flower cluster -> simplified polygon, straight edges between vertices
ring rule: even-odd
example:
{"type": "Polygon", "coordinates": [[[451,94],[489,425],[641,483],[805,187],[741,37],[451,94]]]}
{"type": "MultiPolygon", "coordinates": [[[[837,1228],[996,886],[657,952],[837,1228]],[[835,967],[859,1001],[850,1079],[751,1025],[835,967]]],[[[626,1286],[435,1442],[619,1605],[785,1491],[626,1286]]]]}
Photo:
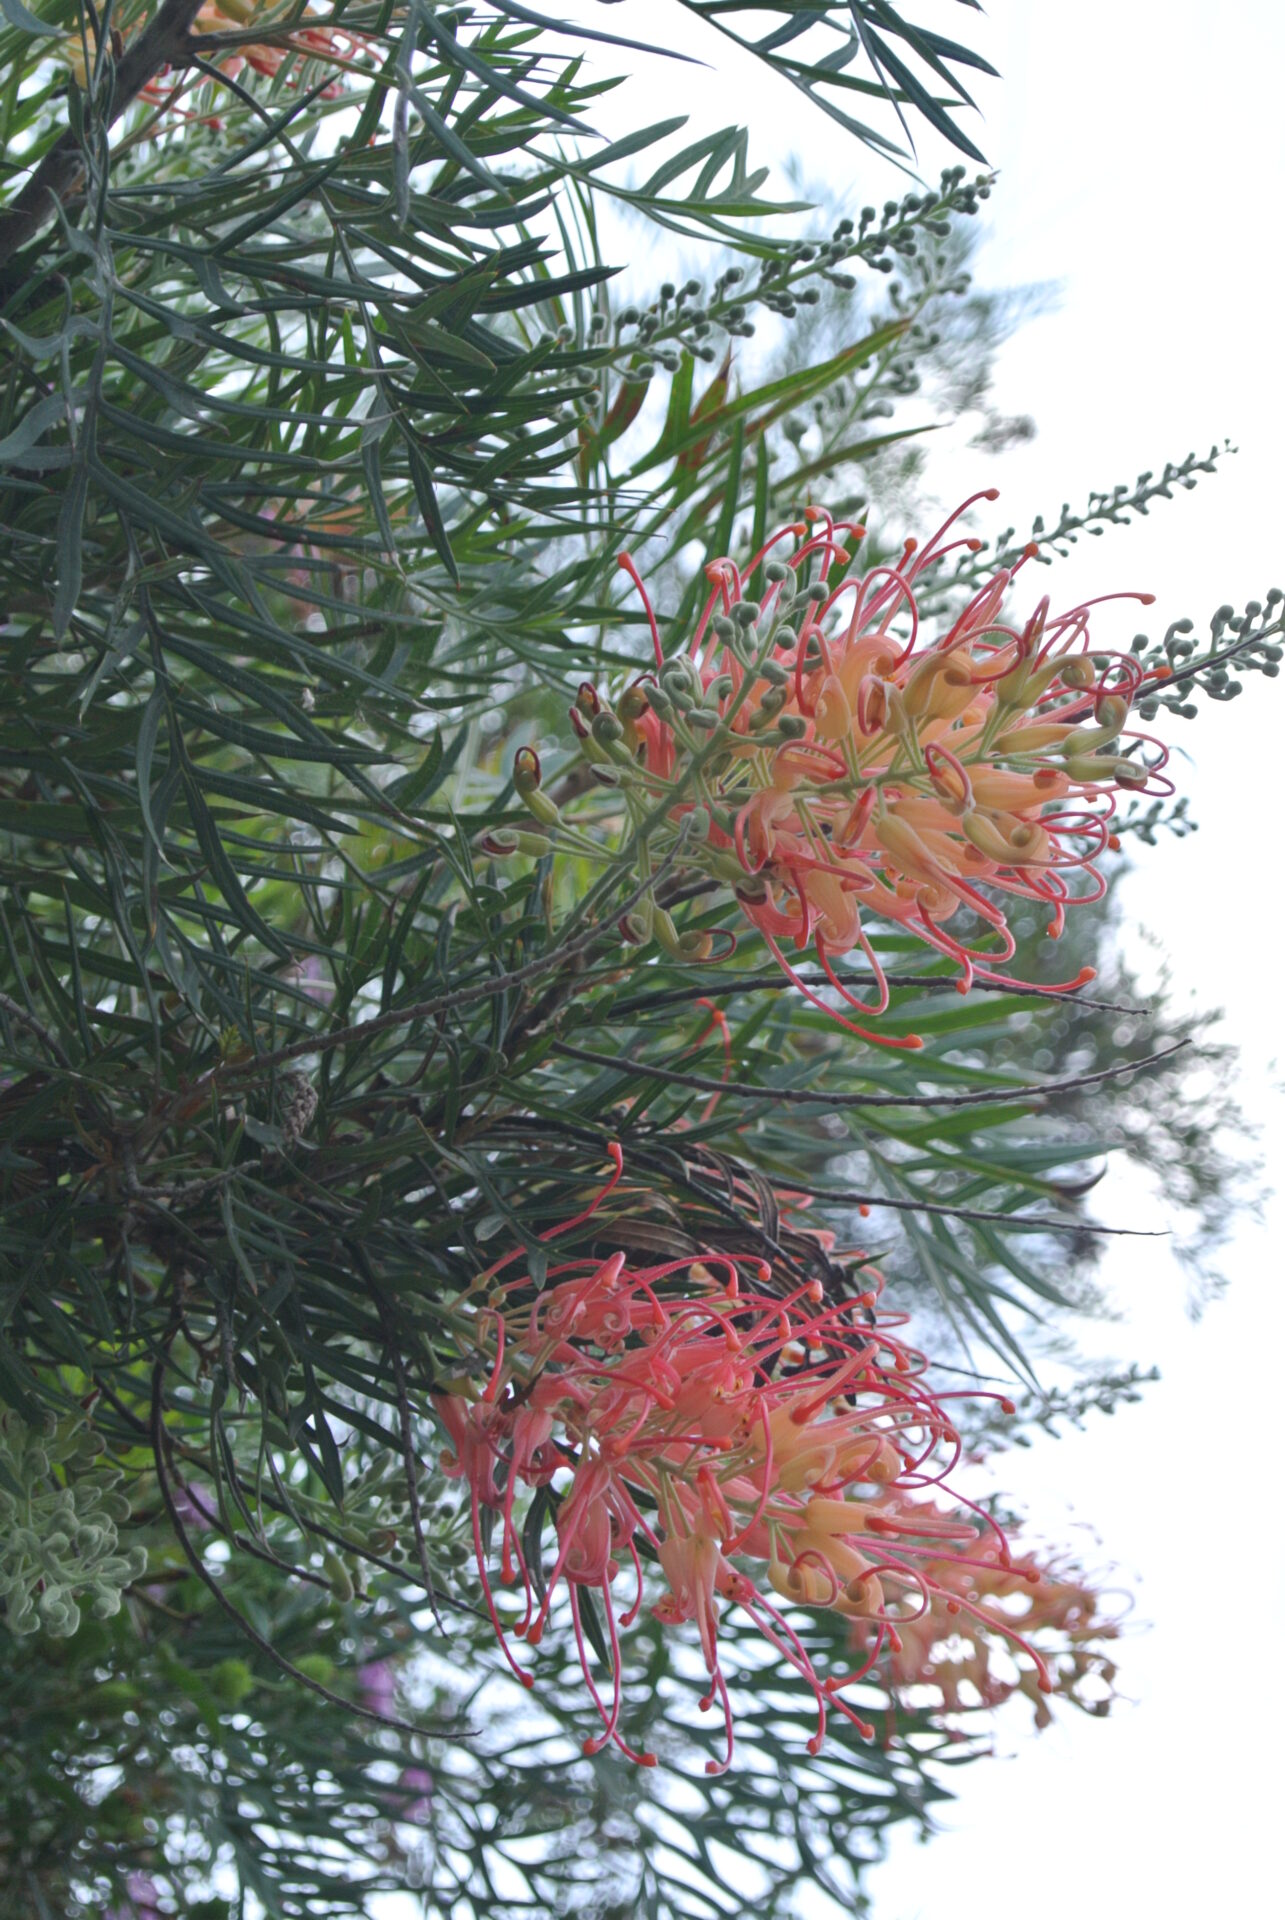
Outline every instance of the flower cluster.
{"type": "MultiPolygon", "coordinates": [[[[345,66],[369,43],[361,36],[340,27],[317,23],[306,12],[301,21],[286,28],[283,24],[287,10],[253,0],[205,0],[192,26],[195,35],[224,33],[230,26],[252,27],[260,24],[274,33],[273,41],[239,46],[219,60],[221,68],[232,79],[245,67],[265,77],[273,78],[290,59],[323,61],[333,66],[345,66]]],[[[323,89],[321,98],[338,98],[343,88],[338,76],[323,89]]]]}
{"type": "MultiPolygon", "coordinates": [[[[924,640],[916,594],[927,572],[960,547],[977,550],[980,541],[953,533],[968,500],[923,547],[908,539],[897,562],[859,571],[854,556],[865,531],[815,508],[776,532],[742,567],[725,558],[706,568],[711,590],[686,650],[666,657],[655,615],[632,560],[621,557],[645,603],[656,662],[611,704],[584,683],[569,716],[595,782],[616,795],[616,825],[644,877],[671,856],[731,889],[779,962],[814,1003],[834,1010],[797,976],[784,949],[812,950],[831,987],[851,1010],[876,1017],[888,1008],[888,984],[866,928],[871,918],[889,922],[960,965],[962,992],[976,976],[994,980],[1016,949],[1004,897],[1045,905],[1050,935],[1060,935],[1068,908],[1104,894],[1097,859],[1110,843],[1118,794],[1168,791],[1160,745],[1124,729],[1133,699],[1153,675],[1133,655],[1104,652],[1090,643],[1090,601],[1054,616],[1046,598],[1021,622],[1005,609],[1011,583],[1035,548],[987,580],[939,638],[924,640]],[[835,971],[833,959],[859,948],[874,978],[873,998],[860,999],[835,971]],[[765,585],[757,601],[746,590],[760,572],[765,585]]],[[[523,749],[515,769],[517,788],[555,843],[596,850],[541,789],[536,756],[523,749]]],[[[652,892],[624,928],[634,939],[654,936],[682,958],[709,957],[711,935],[680,935],[652,892]]],[[[891,1041],[835,1013],[846,1027],[889,1045],[918,1046],[916,1036],[891,1041]]],[[[1102,596],[1150,602],[1144,593],[1102,596]]]]}
{"type": "Polygon", "coordinates": [[[585,1747],[594,1753],[610,1742],[644,1765],[655,1757],[631,1750],[621,1731],[622,1631],[636,1619],[647,1595],[646,1558],[665,1585],[651,1611],[665,1624],[695,1621],[710,1685],[701,1706],[722,1705],[727,1752],[707,1770],[721,1773],[731,1761],[734,1723],[719,1651],[720,1608],[735,1605],[813,1692],[817,1709],[814,1753],[835,1710],[868,1735],[873,1731],[844,1695],[938,1603],[1018,1639],[1042,1675],[1043,1659],[1001,1614],[987,1614],[954,1573],[1006,1575],[1011,1561],[1002,1531],[983,1517],[942,1514],[933,1499],[959,1455],[959,1438],[941,1396],[927,1388],[924,1357],[901,1340],[902,1316],[880,1308],[881,1278],[867,1267],[859,1270],[860,1294],[836,1302],[814,1280],[780,1294],[765,1263],[718,1254],[633,1268],[621,1254],[556,1263],[539,1289],[527,1273],[501,1281],[491,1268],[474,1329],[486,1384],[453,1382],[433,1400],[451,1442],[443,1470],[468,1484],[476,1559],[492,1622],[513,1672],[530,1685],[509,1638],[538,1646],[557,1598],[565,1590],[585,1678],[603,1726],[585,1747]],[[867,1648],[856,1671],[822,1678],[783,1607],[822,1607],[861,1624],[867,1648]],[[581,1595],[601,1600],[610,1654],[609,1690],[599,1687],[586,1650],[581,1595]],[[499,1533],[500,1582],[521,1587],[522,1617],[506,1629],[497,1607],[487,1542],[492,1527],[499,1533]],[[556,1550],[548,1570],[529,1516],[538,1498],[555,1514],[556,1550]],[[621,1578],[633,1589],[623,1608],[616,1599],[621,1578]]]}

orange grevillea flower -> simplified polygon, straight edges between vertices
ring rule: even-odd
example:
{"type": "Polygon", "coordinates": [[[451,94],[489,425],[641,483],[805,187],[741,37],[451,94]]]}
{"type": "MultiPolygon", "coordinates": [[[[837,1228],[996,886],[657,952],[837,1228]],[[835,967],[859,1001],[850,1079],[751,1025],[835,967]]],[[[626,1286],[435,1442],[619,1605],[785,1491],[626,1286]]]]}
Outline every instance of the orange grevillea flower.
{"type": "MultiPolygon", "coordinates": [[[[1005,899],[1042,903],[1056,938],[1070,906],[1100,899],[1106,887],[1096,862],[1108,844],[1119,792],[1166,791],[1163,747],[1125,728],[1131,703],[1148,676],[1135,656],[1101,651],[1089,638],[1091,601],[1054,615],[1046,598],[1024,615],[1010,608],[1012,582],[1035,548],[993,575],[935,638],[922,631],[917,593],[949,553],[981,542],[953,534],[968,500],[923,547],[909,539],[897,561],[861,571],[855,556],[864,531],[815,508],[776,532],[743,566],[724,558],[706,568],[711,590],[685,650],[666,657],[654,611],[631,558],[620,558],[645,601],[656,665],[611,702],[584,683],[569,718],[599,786],[609,788],[616,835],[648,873],[669,855],[726,885],[801,991],[856,1032],[889,1045],[918,1046],[914,1035],[891,1041],[841,1015],[798,978],[786,950],[812,950],[833,990],[851,1011],[877,1016],[888,1008],[888,986],[867,927],[884,921],[960,964],[962,992],[977,977],[997,980],[1014,951],[1005,899]],[[860,949],[874,979],[873,998],[860,999],[835,971],[834,958],[860,949]],[[746,597],[755,577],[765,581],[759,600],[746,597]]],[[[655,937],[684,959],[709,957],[710,935],[680,935],[653,895],[632,917],[627,933],[655,937]]],[[[592,851],[593,832],[549,814],[557,842],[592,851]]],[[[1149,602],[1144,593],[1101,596],[1149,602]]]]}
{"type": "MultiPolygon", "coordinates": [[[[873,1730],[845,1696],[936,1602],[976,1613],[966,1580],[1009,1568],[1004,1532],[970,1506],[963,1521],[888,1495],[940,1490],[961,1449],[946,1401],[927,1386],[925,1358],[901,1339],[904,1316],[880,1308],[881,1279],[866,1267],[856,1297],[829,1299],[817,1281],[780,1293],[765,1263],[715,1254],[632,1268],[623,1253],[556,1263],[538,1288],[527,1273],[499,1278],[522,1259],[520,1249],[482,1275],[474,1338],[486,1362],[485,1384],[436,1393],[433,1402],[451,1442],[443,1470],[467,1483],[478,1568],[492,1622],[513,1672],[533,1683],[509,1644],[511,1636],[537,1646],[559,1597],[565,1592],[584,1676],[603,1725],[585,1750],[612,1743],[644,1765],[655,1757],[629,1748],[621,1730],[623,1631],[636,1619],[648,1596],[647,1561],[665,1585],[651,1610],[664,1624],[695,1623],[710,1682],[702,1706],[722,1705],[726,1755],[706,1765],[715,1774],[731,1763],[734,1721],[719,1652],[722,1615],[734,1607],[811,1688],[817,1706],[814,1753],[835,1711],[869,1736],[873,1730]],[[820,1676],[783,1607],[822,1607],[860,1623],[868,1638],[863,1665],[848,1675],[820,1676]],[[498,1519],[500,1580],[522,1588],[523,1616],[506,1631],[497,1609],[482,1519],[487,1509],[498,1519]],[[555,1511],[552,1564],[534,1566],[521,1510],[540,1489],[555,1511]],[[601,1688],[584,1646],[582,1595],[600,1602],[608,1629],[609,1671],[601,1688]]],[[[1042,1673],[1042,1658],[1014,1626],[1008,1630],[1042,1673]]]]}

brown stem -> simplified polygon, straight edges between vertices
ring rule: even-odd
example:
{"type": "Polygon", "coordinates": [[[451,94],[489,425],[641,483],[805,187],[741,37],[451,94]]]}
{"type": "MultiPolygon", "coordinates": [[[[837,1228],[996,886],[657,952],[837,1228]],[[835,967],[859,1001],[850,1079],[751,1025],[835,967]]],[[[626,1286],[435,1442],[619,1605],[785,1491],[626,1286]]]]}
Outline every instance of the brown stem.
{"type": "MultiPolygon", "coordinates": [[[[35,173],[10,206],[0,212],[0,267],[39,233],[81,182],[85,172],[81,143],[69,128],[46,154],[35,173]]],[[[203,0],[165,0],[155,18],[127,49],[116,67],[108,123],[115,121],[162,68],[178,64],[187,52],[189,31],[203,0]]]]}
{"type": "Polygon", "coordinates": [[[1062,1080],[1030,1084],[1017,1084],[959,1094],[940,1093],[924,1094],[851,1094],[832,1091],[757,1085],[696,1074],[583,1048],[562,1040],[553,1041],[553,1051],[598,1066],[614,1069],[624,1076],[637,1074],[700,1092],[763,1100],[773,1104],[818,1106],[830,1111],[841,1108],[961,1108],[991,1104],[1036,1103],[1051,1095],[1069,1092],[1151,1067],[1181,1051],[1191,1043],[1184,1039],[1154,1054],[1062,1080]]]}

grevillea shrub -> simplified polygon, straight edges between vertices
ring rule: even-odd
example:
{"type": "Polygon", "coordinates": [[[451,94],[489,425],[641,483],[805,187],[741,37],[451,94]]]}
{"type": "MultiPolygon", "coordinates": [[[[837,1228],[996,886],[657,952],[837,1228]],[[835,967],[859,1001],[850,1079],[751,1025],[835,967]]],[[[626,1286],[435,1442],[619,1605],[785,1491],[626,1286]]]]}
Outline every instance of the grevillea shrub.
{"type": "MultiPolygon", "coordinates": [[[[952,1392],[993,1366],[1035,1392],[1043,1339],[1067,1340],[1097,1236],[1129,1224],[1092,1193],[1107,1139],[1222,1223],[1248,1156],[1209,1147],[1221,1102],[1187,1016],[1142,1008],[1116,968],[1100,994],[1065,993],[1113,951],[1099,896],[1115,836],[1184,823],[1145,727],[1280,667],[1282,593],[1111,652],[1112,608],[1064,606],[1045,561],[1216,470],[1194,454],[980,548],[981,512],[914,548],[860,535],[858,499],[913,509],[911,448],[979,402],[982,445],[1007,438],[984,389],[1003,302],[967,293],[968,228],[993,184],[954,165],[932,187],[878,172],[921,115],[983,167],[964,129],[984,55],[933,34],[914,0],[675,0],[665,36],[715,69],[691,123],[643,124],[621,80],[655,8],[403,0],[0,0],[0,1165],[0,1725],[0,1905],[64,1920],[166,1913],[374,1916],[400,1901],[448,1915],[810,1913],[812,1887],[855,1907],[863,1868],[893,1821],[920,1821],[979,1725],[944,1725],[1007,1688],[1069,1687],[1100,1623],[1076,1576],[1012,1548],[977,1500],[973,1453],[990,1420],[952,1392]],[[828,109],[852,141],[833,212],[783,206],[715,71],[728,35],[794,93],[800,143],[828,109]],[[726,1726],[678,1789],[667,1776],[702,1696],[726,1726]],[[1067,922],[1063,964],[1026,939],[1067,922]],[[612,1149],[629,1174],[592,1203],[612,1149]]],[[[1086,1404],[1132,1391],[1137,1369],[1083,1387],[1086,1404]]]]}
{"type": "MultiPolygon", "coordinates": [[[[859,570],[864,529],[811,507],[740,564],[727,556],[706,566],[710,591],[691,635],[668,648],[633,560],[621,556],[645,603],[656,663],[609,700],[586,681],[569,716],[596,793],[564,814],[544,790],[537,756],[519,751],[514,782],[552,844],[582,853],[630,853],[642,882],[659,867],[703,875],[730,892],[800,991],[855,1033],[893,1047],[918,1048],[918,1036],[892,1038],[855,1023],[799,980],[787,952],[812,949],[840,1003],[868,1017],[887,1010],[890,989],[867,927],[887,922],[959,964],[961,992],[976,978],[995,981],[1016,950],[1004,901],[1033,901],[1047,908],[1047,933],[1060,936],[1068,909],[1101,899],[1106,885],[1096,861],[1113,839],[1112,820],[1121,794],[1169,795],[1164,746],[1127,725],[1132,703],[1171,671],[1093,645],[1089,614],[1104,600],[1151,601],[1149,593],[1107,594],[1054,614],[1047,596],[1020,613],[1021,573],[1035,547],[982,582],[935,637],[923,632],[916,595],[948,556],[982,543],[955,530],[965,511],[991,491],[967,500],[925,545],[908,538],[897,561],[859,570]],[[876,981],[873,1001],[857,997],[832,962],[859,948],[876,981]],[[761,575],[761,598],[746,594],[761,575]]],[[[678,932],[657,891],[649,888],[622,923],[628,938],[657,940],[682,959],[725,957],[728,945],[701,931],[678,932]]],[[[531,839],[488,836],[484,851],[533,851],[531,839]]],[[[1054,990],[1069,991],[1093,976],[1087,968],[1054,990]]]]}

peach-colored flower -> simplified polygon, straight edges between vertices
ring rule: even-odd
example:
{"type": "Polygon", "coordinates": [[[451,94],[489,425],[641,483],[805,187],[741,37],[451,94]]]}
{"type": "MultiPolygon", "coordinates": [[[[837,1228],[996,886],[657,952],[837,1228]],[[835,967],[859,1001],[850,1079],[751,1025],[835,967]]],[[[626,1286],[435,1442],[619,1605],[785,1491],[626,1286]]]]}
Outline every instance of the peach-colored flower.
{"type": "MultiPolygon", "coordinates": [[[[321,90],[321,99],[337,99],[343,91],[342,71],[353,66],[370,43],[367,37],[314,19],[310,14],[287,28],[288,7],[261,0],[205,0],[192,22],[191,35],[198,38],[232,33],[258,24],[273,35],[272,41],[250,42],[208,56],[229,79],[236,79],[246,68],[272,79],[289,60],[322,62],[336,69],[335,75],[321,90]]],[[[141,89],[139,98],[163,114],[164,122],[197,120],[216,129],[222,124],[216,116],[193,114],[179,104],[182,94],[202,77],[195,70],[190,78],[182,69],[175,78],[166,66],[141,89]]],[[[79,87],[87,88],[89,64],[86,59],[86,43],[79,34],[64,39],[58,51],[79,87]]],[[[117,34],[116,58],[120,57],[125,41],[117,34]]],[[[88,41],[89,53],[93,59],[93,40],[88,41]]]]}
{"type": "MultiPolygon", "coordinates": [[[[1020,1691],[1032,1701],[1037,1728],[1050,1724],[1049,1694],[1063,1697],[1095,1713],[1107,1712],[1116,1668],[1105,1647],[1119,1635],[1119,1624],[1104,1611],[1102,1596],[1078,1568],[1029,1555],[1002,1565],[985,1556],[983,1535],[974,1534],[976,1551],[928,1561],[933,1587],[932,1602],[918,1618],[904,1622],[886,1644],[878,1668],[894,1703],[913,1688],[920,1699],[926,1690],[935,1695],[935,1710],[949,1720],[978,1709],[995,1707],[1020,1691]],[[993,1654],[1000,1646],[1007,1657],[998,1671],[993,1654]],[[1031,1654],[1038,1645],[1044,1664],[1040,1670],[1031,1654]]],[[[923,1522],[923,1516],[894,1492],[886,1501],[888,1513],[923,1522]]],[[[853,1633],[856,1646],[869,1645],[869,1629],[860,1622],[853,1633]]]]}
{"type": "MultiPolygon", "coordinates": [[[[213,35],[258,24],[282,33],[279,41],[243,45],[221,57],[220,65],[232,78],[246,66],[266,77],[273,78],[290,58],[314,60],[343,65],[350,64],[354,55],[369,44],[366,39],[343,28],[315,22],[310,13],[286,32],[283,24],[289,9],[257,0],[204,0],[192,26],[193,35],[213,35]]],[[[321,98],[337,98],[342,91],[342,81],[338,76],[323,89],[321,98]]]]}
{"type": "MultiPolygon", "coordinates": [[[[774,534],[742,568],[726,558],[706,568],[711,590],[686,650],[665,658],[658,624],[633,561],[621,558],[644,599],[657,668],[631,683],[612,706],[586,682],[570,713],[580,750],[609,792],[617,831],[655,867],[669,853],[729,887],[775,956],[808,997],[855,1031],[888,1045],[919,1046],[915,1035],[892,1040],[848,1019],[799,979],[785,949],[812,949],[833,990],[851,1011],[877,1016],[888,1008],[888,983],[867,931],[873,916],[959,963],[961,992],[977,977],[998,980],[1014,949],[1005,900],[1041,902],[1056,938],[1070,907],[1099,899],[1106,887],[1096,861],[1110,842],[1118,794],[1165,791],[1163,749],[1143,735],[1124,732],[1131,703],[1147,676],[1135,656],[1103,652],[1089,640],[1091,601],[1054,616],[1045,598],[1024,618],[1007,611],[1012,583],[1035,548],[993,575],[934,640],[922,635],[917,597],[927,574],[955,549],[981,543],[950,535],[969,500],[924,547],[909,539],[898,561],[859,572],[854,557],[864,531],[815,508],[774,534]],[[836,958],[859,949],[874,978],[873,998],[861,1000],[834,968],[836,958]],[[759,602],[745,596],[760,568],[767,583],[759,602]]],[[[707,957],[709,935],[679,935],[654,899],[633,915],[632,937],[653,936],[686,958],[707,957]]],[[[585,836],[543,807],[543,821],[582,850],[585,836]]],[[[1150,602],[1145,593],[1101,596],[1150,602]]]]}

